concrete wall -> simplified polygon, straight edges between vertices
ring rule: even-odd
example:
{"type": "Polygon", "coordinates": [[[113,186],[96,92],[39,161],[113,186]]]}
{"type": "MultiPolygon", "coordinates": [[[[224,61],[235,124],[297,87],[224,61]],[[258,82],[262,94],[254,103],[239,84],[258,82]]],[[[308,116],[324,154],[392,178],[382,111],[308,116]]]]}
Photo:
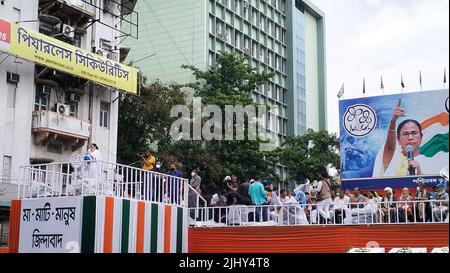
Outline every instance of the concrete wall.
{"type": "MultiPolygon", "coordinates": [[[[16,183],[19,176],[19,166],[30,165],[30,158],[50,158],[56,161],[70,161],[73,155],[87,153],[87,143],[81,148],[74,152],[70,149],[63,149],[61,154],[47,152],[47,147],[35,144],[31,128],[35,97],[35,64],[1,52],[0,57],[0,179],[3,180],[3,174],[4,156],[11,157],[11,178],[8,182],[16,183]],[[8,99],[8,92],[14,89],[14,84],[6,82],[7,71],[19,74],[20,80],[15,91],[14,102],[8,99]]],[[[91,141],[97,144],[104,160],[115,162],[117,153],[117,131],[118,109],[118,91],[93,83],[87,84],[78,106],[78,118],[86,120],[91,119],[91,141]],[[100,105],[101,101],[110,103],[108,128],[99,127],[100,105]],[[90,100],[92,100],[92,117],[90,117],[90,100]]],[[[37,20],[38,14],[38,0],[9,0],[0,5],[0,18],[12,22],[16,22],[25,27],[39,32],[39,22],[23,22],[37,20]]],[[[90,52],[94,47],[99,48],[99,39],[102,38],[111,41],[112,46],[118,45],[120,38],[115,38],[121,34],[111,27],[119,23],[118,19],[97,9],[95,16],[107,25],[97,23],[87,29],[87,33],[82,38],[81,47],[90,52]]],[[[54,89],[48,103],[50,111],[57,100],[54,89]]]]}

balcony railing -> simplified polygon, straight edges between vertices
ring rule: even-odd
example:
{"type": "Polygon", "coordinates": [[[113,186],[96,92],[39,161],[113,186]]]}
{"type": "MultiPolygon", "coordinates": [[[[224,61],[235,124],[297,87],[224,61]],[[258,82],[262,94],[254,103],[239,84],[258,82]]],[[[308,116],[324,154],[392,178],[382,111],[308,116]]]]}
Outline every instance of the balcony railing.
{"type": "Polygon", "coordinates": [[[76,156],[73,162],[44,164],[24,166],[20,168],[20,177],[18,191],[18,199],[50,198],[68,196],[87,196],[91,195],[102,196],[109,196],[177,205],[178,206],[187,206],[188,194],[188,188],[187,179],[181,178],[159,173],[148,171],[124,165],[103,161],[97,161],[85,160],[80,156],[76,156]]]}
{"type": "Polygon", "coordinates": [[[32,131],[35,135],[35,144],[44,144],[48,141],[50,137],[56,138],[69,139],[73,140],[75,145],[74,150],[78,147],[80,142],[84,143],[89,137],[89,122],[85,120],[67,115],[45,110],[33,112],[32,127],[32,131]]]}

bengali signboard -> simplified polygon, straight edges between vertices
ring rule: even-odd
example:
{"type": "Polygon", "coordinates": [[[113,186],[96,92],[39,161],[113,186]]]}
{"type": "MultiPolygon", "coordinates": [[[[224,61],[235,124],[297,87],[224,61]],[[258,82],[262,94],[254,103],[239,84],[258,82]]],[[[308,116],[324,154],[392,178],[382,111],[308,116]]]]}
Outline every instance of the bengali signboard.
{"type": "Polygon", "coordinates": [[[19,25],[0,19],[0,50],[30,61],[86,79],[106,85],[116,89],[136,94],[137,92],[137,69],[132,67],[121,64],[71,45],[23,27],[19,25]]]}
{"type": "Polygon", "coordinates": [[[434,90],[436,91],[419,92],[343,100],[339,102],[340,116],[340,137],[341,173],[343,185],[347,188],[358,186],[365,189],[389,186],[397,188],[404,187],[415,187],[419,177],[424,178],[426,183],[434,184],[443,182],[439,176],[440,170],[449,164],[449,90],[434,90]]]}
{"type": "Polygon", "coordinates": [[[66,198],[62,197],[60,198],[46,198],[40,199],[22,200],[20,220],[20,228],[19,253],[57,253],[80,252],[81,232],[81,217],[82,197],[74,197],[66,198]]]}

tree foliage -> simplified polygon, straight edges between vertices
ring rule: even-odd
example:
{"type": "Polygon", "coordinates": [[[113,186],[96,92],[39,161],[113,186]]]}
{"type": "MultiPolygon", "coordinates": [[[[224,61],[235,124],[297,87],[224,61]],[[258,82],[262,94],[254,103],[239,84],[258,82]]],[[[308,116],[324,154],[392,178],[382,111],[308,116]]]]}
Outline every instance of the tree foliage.
{"type": "MultiPolygon", "coordinates": [[[[192,71],[197,81],[186,85],[188,87],[194,90],[194,97],[202,97],[202,104],[211,104],[219,106],[223,114],[226,105],[236,106],[240,105],[244,107],[248,105],[256,105],[251,96],[251,92],[268,82],[273,75],[265,72],[259,73],[248,63],[248,60],[235,53],[221,52],[217,59],[217,64],[208,71],[204,71],[192,66],[182,66],[192,71]]],[[[214,140],[206,142],[203,146],[207,154],[214,155],[220,165],[214,172],[214,175],[207,172],[205,174],[210,180],[211,189],[219,188],[224,176],[233,174],[237,175],[239,179],[268,177],[275,178],[274,171],[274,163],[266,159],[267,153],[259,151],[262,140],[248,140],[248,122],[245,123],[245,140],[214,140]]],[[[222,124],[224,124],[224,116],[222,116],[222,124]]],[[[226,128],[223,128],[222,135],[224,134],[226,128]]]]}
{"type": "Polygon", "coordinates": [[[148,83],[145,78],[140,85],[140,95],[136,96],[131,94],[122,94],[119,103],[118,134],[118,162],[125,164],[129,164],[137,160],[136,154],[144,151],[148,149],[152,143],[158,143],[158,146],[163,149],[168,146],[170,146],[172,141],[169,134],[170,126],[174,119],[170,117],[170,111],[173,106],[179,104],[186,104],[185,97],[179,86],[174,85],[170,86],[165,86],[159,81],[148,83]]]}
{"type": "Polygon", "coordinates": [[[335,134],[330,134],[326,131],[322,130],[318,132],[309,129],[305,135],[298,137],[288,137],[282,148],[277,151],[281,163],[288,168],[291,179],[295,180],[299,182],[303,181],[307,178],[312,178],[317,177],[321,170],[329,164],[333,164],[335,166],[339,166],[339,156],[336,152],[338,148],[339,142],[335,134]]]}

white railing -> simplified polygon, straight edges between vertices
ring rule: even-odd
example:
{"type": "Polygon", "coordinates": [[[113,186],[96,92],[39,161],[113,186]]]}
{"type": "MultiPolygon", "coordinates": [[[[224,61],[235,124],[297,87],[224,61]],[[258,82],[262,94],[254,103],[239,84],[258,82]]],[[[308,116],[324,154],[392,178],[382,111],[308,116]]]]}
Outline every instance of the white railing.
{"type": "Polygon", "coordinates": [[[374,203],[350,203],[346,205],[331,206],[328,212],[330,217],[328,222],[324,219],[325,210],[315,204],[302,205],[298,204],[272,205],[250,206],[241,205],[223,206],[200,208],[188,208],[191,212],[191,225],[198,227],[250,226],[291,226],[314,225],[365,225],[388,224],[413,224],[448,223],[449,219],[448,204],[448,200],[430,200],[424,201],[420,200],[418,201],[399,201],[386,203],[382,202],[374,203]],[[197,218],[192,218],[194,209],[197,218]]]}
{"type": "Polygon", "coordinates": [[[207,203],[206,199],[203,198],[200,193],[197,192],[193,187],[188,184],[187,185],[188,190],[184,200],[188,200],[188,206],[190,207],[189,214],[190,218],[194,220],[199,219],[206,219],[206,215],[203,214],[207,212],[207,207],[208,203],[207,203]]]}
{"type": "Polygon", "coordinates": [[[87,161],[80,159],[73,162],[42,164],[25,166],[20,168],[20,177],[18,191],[18,198],[21,199],[72,196],[101,195],[172,204],[182,206],[187,206],[187,199],[186,194],[188,190],[188,186],[187,179],[181,178],[159,173],[148,171],[133,167],[104,161],[87,161]]]}

